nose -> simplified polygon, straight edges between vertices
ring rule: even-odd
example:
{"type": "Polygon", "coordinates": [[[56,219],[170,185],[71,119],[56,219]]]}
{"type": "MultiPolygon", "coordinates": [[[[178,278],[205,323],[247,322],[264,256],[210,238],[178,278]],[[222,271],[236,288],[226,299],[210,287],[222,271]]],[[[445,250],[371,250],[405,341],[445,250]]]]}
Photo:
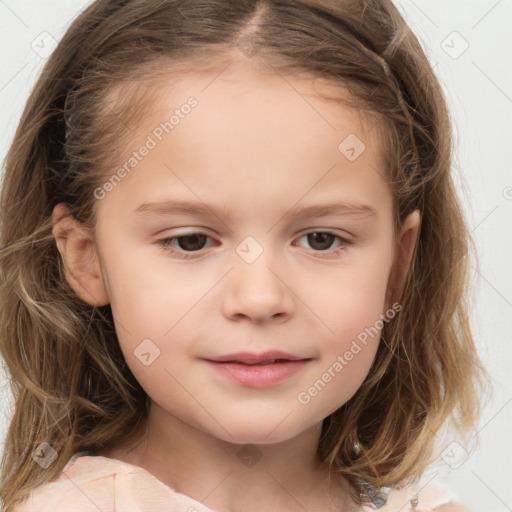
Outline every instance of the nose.
{"type": "Polygon", "coordinates": [[[285,272],[280,272],[268,252],[264,251],[255,262],[248,263],[235,255],[235,264],[226,281],[223,296],[223,312],[227,318],[234,320],[248,319],[255,323],[262,323],[272,321],[284,322],[292,316],[295,307],[292,292],[289,287],[290,285],[286,280],[285,272]]]}

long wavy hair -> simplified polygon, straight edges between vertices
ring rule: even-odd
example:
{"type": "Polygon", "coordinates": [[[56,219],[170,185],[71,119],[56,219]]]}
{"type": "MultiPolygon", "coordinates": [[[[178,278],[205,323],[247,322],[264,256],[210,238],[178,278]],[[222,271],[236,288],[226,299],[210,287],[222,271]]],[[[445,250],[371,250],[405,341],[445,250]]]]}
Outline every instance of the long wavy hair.
{"type": "Polygon", "coordinates": [[[324,420],[318,452],[322,462],[351,481],[356,501],[365,481],[377,488],[418,478],[437,457],[434,438],[443,425],[453,424],[462,440],[475,429],[487,375],[478,357],[469,324],[468,267],[474,248],[453,182],[452,125],[443,92],[421,45],[391,0],[97,0],[75,19],[46,63],[26,105],[7,157],[0,201],[1,227],[0,270],[0,350],[10,375],[14,409],[3,452],[0,493],[6,512],[10,512],[32,489],[55,478],[76,451],[94,452],[130,442],[147,417],[149,399],[123,360],[109,306],[92,307],[79,298],[67,282],[52,231],[52,208],[64,201],[76,219],[93,227],[95,219],[95,190],[111,172],[117,150],[121,151],[150,97],[140,91],[155,78],[187,68],[213,72],[239,57],[256,58],[277,73],[305,73],[331,81],[349,91],[351,106],[374,115],[385,152],[387,178],[394,197],[394,224],[397,229],[411,211],[419,208],[423,222],[405,285],[392,297],[404,307],[398,317],[384,326],[376,357],[367,378],[352,398],[324,420]],[[46,470],[33,461],[33,451],[47,442],[59,456],[46,470]],[[110,93],[124,84],[130,94],[114,96],[110,93]]]}

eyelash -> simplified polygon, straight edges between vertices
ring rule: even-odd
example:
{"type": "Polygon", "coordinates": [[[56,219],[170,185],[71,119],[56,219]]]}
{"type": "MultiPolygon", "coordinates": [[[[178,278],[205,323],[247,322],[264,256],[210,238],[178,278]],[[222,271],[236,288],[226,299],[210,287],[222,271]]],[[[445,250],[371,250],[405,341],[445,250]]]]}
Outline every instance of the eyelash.
{"type": "MultiPolygon", "coordinates": [[[[195,251],[186,251],[174,249],[171,244],[175,240],[185,237],[195,235],[204,235],[208,238],[212,238],[204,233],[197,232],[179,234],[156,241],[165,251],[171,254],[180,254],[181,259],[188,259],[195,258],[194,253],[200,253],[202,249],[195,251]]],[[[353,241],[349,240],[329,231],[314,231],[303,234],[299,239],[312,234],[326,234],[334,236],[334,238],[339,240],[342,243],[334,250],[317,250],[318,253],[327,253],[332,256],[338,256],[346,250],[348,246],[353,245],[353,241]]],[[[324,256],[313,254],[313,256],[320,258],[324,258],[324,256]]]]}

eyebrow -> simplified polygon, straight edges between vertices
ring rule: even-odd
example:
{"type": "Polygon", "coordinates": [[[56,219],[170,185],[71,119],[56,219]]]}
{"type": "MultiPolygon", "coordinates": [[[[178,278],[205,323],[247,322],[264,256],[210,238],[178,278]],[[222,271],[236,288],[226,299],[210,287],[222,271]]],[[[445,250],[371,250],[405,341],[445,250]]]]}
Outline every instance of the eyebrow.
{"type": "MultiPolygon", "coordinates": [[[[178,200],[169,200],[167,201],[150,203],[146,202],[141,204],[135,209],[134,213],[141,217],[147,217],[171,215],[194,215],[204,217],[210,217],[212,214],[220,217],[224,216],[230,218],[234,215],[231,208],[225,206],[217,212],[212,208],[203,203],[178,200]]],[[[376,210],[372,207],[366,204],[359,203],[355,204],[340,201],[326,204],[292,208],[280,218],[291,217],[296,219],[311,218],[317,218],[342,215],[349,216],[359,216],[363,217],[374,216],[377,214],[376,210]]]]}

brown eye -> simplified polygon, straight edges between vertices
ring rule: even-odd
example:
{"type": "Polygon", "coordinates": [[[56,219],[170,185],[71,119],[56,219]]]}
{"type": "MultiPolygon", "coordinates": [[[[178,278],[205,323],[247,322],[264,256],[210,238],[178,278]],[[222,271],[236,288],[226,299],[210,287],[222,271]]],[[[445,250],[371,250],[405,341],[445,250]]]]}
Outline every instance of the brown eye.
{"type": "Polygon", "coordinates": [[[334,233],[318,231],[307,233],[300,237],[299,240],[306,239],[308,245],[312,252],[312,255],[316,257],[321,258],[336,256],[340,256],[349,246],[353,245],[353,241],[344,238],[334,233]],[[335,246],[334,244],[337,239],[337,243],[335,246]]]}
{"type": "Polygon", "coordinates": [[[184,235],[173,237],[177,240],[179,248],[186,251],[195,251],[199,250],[203,248],[206,242],[207,236],[202,234],[192,234],[188,235],[184,235]]]}
{"type": "Polygon", "coordinates": [[[311,247],[316,250],[325,250],[330,248],[333,242],[337,237],[331,233],[321,232],[311,233],[307,234],[307,240],[311,247]]]}
{"type": "Polygon", "coordinates": [[[194,253],[199,252],[206,247],[209,239],[212,239],[208,235],[201,233],[187,233],[185,234],[177,235],[159,240],[156,242],[168,253],[183,258],[197,257],[194,253]]]}

